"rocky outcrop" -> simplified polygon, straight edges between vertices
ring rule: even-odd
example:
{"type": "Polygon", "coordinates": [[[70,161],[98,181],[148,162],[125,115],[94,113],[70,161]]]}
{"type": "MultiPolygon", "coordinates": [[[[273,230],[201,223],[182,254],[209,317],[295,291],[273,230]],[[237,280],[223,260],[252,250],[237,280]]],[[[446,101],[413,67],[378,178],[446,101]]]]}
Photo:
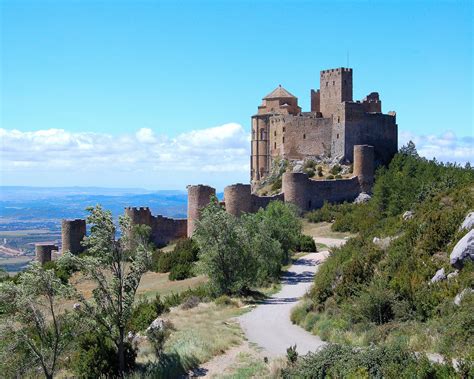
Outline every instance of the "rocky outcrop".
{"type": "Polygon", "coordinates": [[[466,229],[466,230],[470,230],[474,228],[474,212],[469,212],[468,214],[462,223],[459,229],[461,230],[466,229]]]}
{"type": "Polygon", "coordinates": [[[391,242],[391,241],[395,239],[394,237],[386,237],[384,238],[374,237],[372,241],[373,243],[382,249],[384,249],[384,250],[388,248],[391,242]]]}
{"type": "Polygon", "coordinates": [[[458,276],[459,275],[459,271],[458,270],[454,270],[456,271],[450,273],[447,275],[447,279],[450,280],[458,276]]]}
{"type": "Polygon", "coordinates": [[[452,251],[450,255],[450,264],[454,267],[458,269],[463,267],[465,261],[470,260],[474,261],[474,229],[466,234],[455,246],[452,251]]]}
{"type": "Polygon", "coordinates": [[[455,305],[460,306],[462,301],[465,296],[471,293],[474,293],[474,290],[469,288],[466,288],[455,297],[454,302],[455,305]]]}
{"type": "Polygon", "coordinates": [[[440,268],[435,274],[430,281],[430,283],[434,283],[442,281],[446,279],[446,276],[444,268],[440,268]]]}
{"type": "Polygon", "coordinates": [[[366,203],[371,199],[371,196],[368,194],[364,192],[361,192],[354,201],[355,204],[359,204],[366,203]]]}
{"type": "Polygon", "coordinates": [[[411,211],[407,211],[403,213],[402,218],[404,221],[411,220],[414,216],[414,212],[410,210],[411,211]]]}

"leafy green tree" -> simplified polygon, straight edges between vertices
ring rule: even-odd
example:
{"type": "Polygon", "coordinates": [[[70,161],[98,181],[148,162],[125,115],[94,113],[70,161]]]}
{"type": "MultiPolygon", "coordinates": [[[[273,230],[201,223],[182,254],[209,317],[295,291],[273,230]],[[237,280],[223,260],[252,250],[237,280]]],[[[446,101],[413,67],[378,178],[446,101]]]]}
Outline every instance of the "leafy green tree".
{"type": "Polygon", "coordinates": [[[57,370],[61,359],[73,340],[79,334],[81,329],[78,325],[77,315],[70,312],[60,312],[59,307],[64,301],[72,297],[73,291],[71,286],[62,282],[55,274],[53,270],[46,270],[38,263],[34,263],[19,277],[17,285],[10,281],[0,283],[0,318],[1,322],[0,327],[0,369],[5,373],[14,367],[17,372],[13,375],[30,370],[41,370],[46,378],[52,378],[57,370]]]}
{"type": "Polygon", "coordinates": [[[88,224],[92,225],[90,235],[83,240],[86,248],[86,255],[76,256],[68,253],[60,260],[60,264],[72,265],[82,273],[84,278],[92,281],[96,286],[93,292],[93,299],[87,300],[80,293],[76,294],[81,305],[79,311],[83,317],[91,319],[97,326],[105,331],[105,337],[112,341],[117,353],[118,375],[122,376],[128,365],[125,359],[126,340],[129,322],[132,316],[135,297],[142,275],[146,272],[150,264],[152,248],[149,244],[149,228],[142,226],[132,227],[127,217],[121,217],[119,221],[121,233],[121,239],[116,241],[116,230],[111,213],[98,206],[87,209],[90,213],[87,219],[88,224]]]}
{"type": "Polygon", "coordinates": [[[201,218],[198,222],[193,238],[198,244],[200,251],[198,265],[199,270],[208,275],[213,290],[218,294],[226,294],[239,293],[250,286],[254,278],[255,267],[253,263],[251,248],[249,250],[248,236],[239,219],[228,213],[216,201],[213,201],[202,211],[201,218]]]}
{"type": "Polygon", "coordinates": [[[289,262],[291,252],[295,250],[298,245],[302,228],[302,223],[298,216],[298,211],[296,207],[290,204],[284,203],[280,201],[273,201],[264,209],[260,209],[257,215],[264,224],[263,228],[266,229],[271,237],[280,243],[283,253],[281,263],[285,264],[289,262]]]}

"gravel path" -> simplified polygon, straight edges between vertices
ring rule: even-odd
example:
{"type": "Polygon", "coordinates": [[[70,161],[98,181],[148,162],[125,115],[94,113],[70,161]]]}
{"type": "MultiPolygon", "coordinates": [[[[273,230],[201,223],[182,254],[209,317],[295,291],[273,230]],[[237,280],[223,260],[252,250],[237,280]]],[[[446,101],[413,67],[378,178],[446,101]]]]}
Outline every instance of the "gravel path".
{"type": "Polygon", "coordinates": [[[301,297],[308,291],[312,284],[314,275],[318,268],[318,264],[322,262],[328,255],[326,251],[306,255],[297,260],[283,277],[281,291],[270,298],[250,312],[243,315],[238,318],[241,326],[250,342],[254,342],[262,348],[271,356],[277,356],[286,354],[286,349],[296,343],[298,353],[303,354],[317,349],[325,344],[320,338],[291,323],[290,316],[291,309],[295,306],[301,297]]]}

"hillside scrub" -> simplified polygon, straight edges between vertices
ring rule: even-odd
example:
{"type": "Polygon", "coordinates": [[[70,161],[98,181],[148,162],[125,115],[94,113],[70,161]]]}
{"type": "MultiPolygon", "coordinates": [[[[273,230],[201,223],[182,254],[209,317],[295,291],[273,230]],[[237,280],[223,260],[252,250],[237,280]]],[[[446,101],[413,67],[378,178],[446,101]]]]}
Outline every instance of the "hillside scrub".
{"type": "Polygon", "coordinates": [[[265,210],[261,209],[256,214],[245,214],[238,218],[228,213],[216,201],[212,201],[203,211],[194,236],[200,250],[199,254],[198,269],[209,277],[211,286],[216,295],[227,294],[245,294],[252,288],[264,285],[278,280],[282,265],[288,263],[291,254],[299,244],[302,227],[295,208],[290,205],[277,201],[271,202],[265,210]]]}
{"type": "Polygon", "coordinates": [[[473,372],[471,367],[461,366],[462,372],[456,372],[451,366],[444,364],[437,364],[430,362],[426,356],[416,354],[398,345],[385,346],[362,349],[355,349],[348,346],[331,344],[316,352],[301,357],[297,357],[295,362],[289,364],[282,374],[282,378],[393,378],[397,377],[404,378],[438,378],[469,377],[473,372]]]}
{"type": "Polygon", "coordinates": [[[180,240],[179,240],[171,252],[155,251],[152,256],[152,270],[156,272],[167,273],[169,272],[169,280],[183,280],[194,276],[194,264],[198,259],[199,249],[195,241],[189,238],[185,238],[180,240]]]}
{"type": "Polygon", "coordinates": [[[372,199],[366,204],[324,205],[322,209],[309,214],[308,219],[316,221],[333,221],[332,230],[357,232],[358,236],[349,240],[343,247],[335,249],[318,271],[307,303],[293,312],[293,320],[324,339],[335,342],[362,345],[395,341],[402,341],[411,348],[420,351],[432,351],[459,358],[474,358],[474,296],[467,293],[459,306],[453,304],[454,297],[465,289],[474,288],[474,263],[466,263],[457,276],[435,283],[429,282],[438,269],[444,268],[447,275],[455,270],[449,265],[449,254],[454,246],[468,231],[458,229],[465,216],[474,209],[474,171],[469,167],[463,168],[453,165],[445,165],[418,157],[413,147],[407,146],[397,155],[388,168],[378,170],[372,199]],[[374,237],[389,239],[386,246],[374,243],[374,237]],[[402,214],[408,210],[413,211],[413,218],[404,220],[402,214]]]}

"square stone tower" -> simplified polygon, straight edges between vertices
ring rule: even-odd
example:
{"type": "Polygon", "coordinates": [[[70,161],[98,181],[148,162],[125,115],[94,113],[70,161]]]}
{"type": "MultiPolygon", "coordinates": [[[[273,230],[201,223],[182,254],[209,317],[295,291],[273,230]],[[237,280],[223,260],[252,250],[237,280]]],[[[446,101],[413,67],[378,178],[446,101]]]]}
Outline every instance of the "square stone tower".
{"type": "Polygon", "coordinates": [[[334,69],[324,70],[320,72],[320,110],[324,118],[332,118],[337,112],[338,107],[341,103],[346,101],[349,102],[353,101],[353,73],[351,68],[338,68],[334,69]]]}

